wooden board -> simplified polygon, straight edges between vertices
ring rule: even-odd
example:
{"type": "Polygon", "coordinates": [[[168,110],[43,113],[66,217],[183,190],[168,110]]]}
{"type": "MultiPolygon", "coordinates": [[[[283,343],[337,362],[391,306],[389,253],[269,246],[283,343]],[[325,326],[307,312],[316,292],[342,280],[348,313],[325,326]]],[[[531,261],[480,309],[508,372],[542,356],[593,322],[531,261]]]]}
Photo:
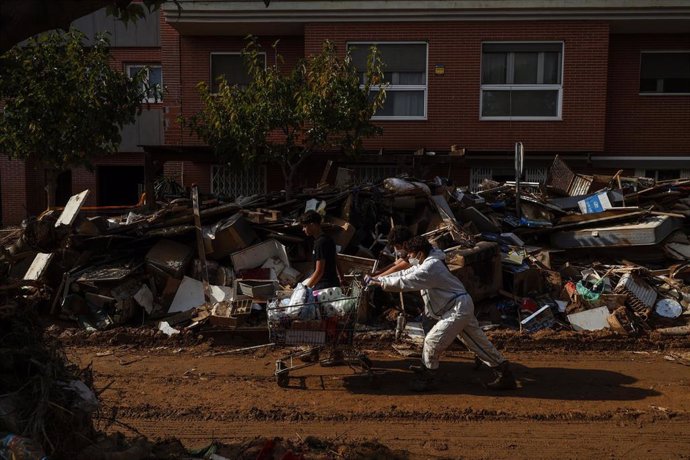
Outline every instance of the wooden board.
{"type": "Polygon", "coordinates": [[[80,193],[72,196],[64,208],[59,218],[55,224],[55,228],[64,225],[71,226],[76,218],[81,208],[89,195],[90,191],[87,189],[80,193]]]}

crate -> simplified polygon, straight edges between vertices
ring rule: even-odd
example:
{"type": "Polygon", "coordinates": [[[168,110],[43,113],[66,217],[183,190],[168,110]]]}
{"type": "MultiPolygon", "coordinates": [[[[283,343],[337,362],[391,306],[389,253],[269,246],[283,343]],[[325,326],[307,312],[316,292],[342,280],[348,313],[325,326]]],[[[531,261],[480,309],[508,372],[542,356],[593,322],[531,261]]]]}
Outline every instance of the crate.
{"type": "Polygon", "coordinates": [[[266,300],[275,296],[275,294],[279,286],[276,281],[268,280],[237,280],[237,288],[235,292],[242,295],[250,297],[255,299],[266,300]]]}
{"type": "Polygon", "coordinates": [[[253,302],[251,298],[243,298],[234,300],[231,302],[221,302],[215,305],[208,320],[210,324],[217,327],[230,328],[237,328],[245,323],[247,317],[251,312],[253,302]]]}

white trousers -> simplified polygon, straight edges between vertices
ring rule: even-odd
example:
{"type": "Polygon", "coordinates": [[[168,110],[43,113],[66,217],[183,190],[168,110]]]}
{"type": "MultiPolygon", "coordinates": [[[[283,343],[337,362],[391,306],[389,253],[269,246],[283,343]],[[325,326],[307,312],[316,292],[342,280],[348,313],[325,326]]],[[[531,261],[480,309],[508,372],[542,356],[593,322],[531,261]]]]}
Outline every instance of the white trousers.
{"type": "Polygon", "coordinates": [[[457,336],[467,347],[470,351],[475,353],[480,360],[490,367],[496,367],[506,360],[503,355],[495,348],[479,325],[474,313],[473,301],[469,295],[462,295],[454,307],[444,314],[441,318],[425,337],[422,355],[423,364],[429,369],[438,369],[440,356],[451,344],[457,336]]]}

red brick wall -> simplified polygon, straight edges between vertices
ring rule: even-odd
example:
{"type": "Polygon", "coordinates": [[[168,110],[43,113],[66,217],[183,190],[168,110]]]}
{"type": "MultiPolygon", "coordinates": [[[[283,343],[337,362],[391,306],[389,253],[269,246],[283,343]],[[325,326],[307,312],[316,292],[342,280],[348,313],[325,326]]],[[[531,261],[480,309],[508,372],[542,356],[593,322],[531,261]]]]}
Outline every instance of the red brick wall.
{"type": "Polygon", "coordinates": [[[17,225],[27,216],[26,189],[26,166],[24,161],[18,160],[10,160],[6,155],[0,155],[0,190],[2,202],[2,219],[1,223],[3,226],[10,225],[17,225]]]}
{"type": "Polygon", "coordinates": [[[182,129],[177,120],[181,112],[181,90],[180,69],[181,65],[180,50],[180,37],[176,30],[165,21],[163,16],[161,16],[161,27],[160,32],[161,42],[161,60],[163,68],[163,78],[165,82],[166,91],[164,101],[164,113],[165,143],[169,145],[181,145],[182,129]]]}
{"type": "Polygon", "coordinates": [[[665,50],[690,50],[690,34],[685,35],[612,35],[610,42],[609,86],[606,148],[608,154],[635,155],[655,155],[690,154],[690,96],[639,95],[640,69],[640,51],[665,50]]]}
{"type": "MultiPolygon", "coordinates": [[[[189,130],[183,129],[178,120],[180,114],[188,117],[199,111],[201,106],[197,85],[201,80],[210,83],[210,52],[240,52],[248,43],[241,37],[218,37],[180,36],[175,29],[162,20],[161,25],[161,59],[163,66],[163,76],[166,92],[164,101],[165,119],[165,144],[170,145],[197,145],[201,143],[189,135],[189,130]]],[[[284,60],[282,66],[286,71],[292,68],[303,55],[303,37],[261,37],[259,42],[266,52],[268,65],[275,63],[275,52],[272,47],[273,43],[279,39],[277,50],[284,60]]]]}
{"type": "Polygon", "coordinates": [[[471,150],[512,150],[515,141],[522,141],[530,151],[603,151],[604,147],[608,46],[608,24],[601,22],[512,22],[485,22],[333,24],[310,24],[305,29],[305,52],[310,55],[318,51],[324,39],[332,39],[342,51],[348,41],[428,41],[429,47],[428,119],[424,121],[380,121],[385,133],[382,138],[368,142],[369,147],[411,150],[423,147],[429,150],[447,151],[453,143],[471,150]],[[479,121],[481,44],[484,41],[564,41],[563,102],[562,121],[479,121]],[[445,65],[445,75],[435,75],[433,69],[436,64],[445,65]]]}

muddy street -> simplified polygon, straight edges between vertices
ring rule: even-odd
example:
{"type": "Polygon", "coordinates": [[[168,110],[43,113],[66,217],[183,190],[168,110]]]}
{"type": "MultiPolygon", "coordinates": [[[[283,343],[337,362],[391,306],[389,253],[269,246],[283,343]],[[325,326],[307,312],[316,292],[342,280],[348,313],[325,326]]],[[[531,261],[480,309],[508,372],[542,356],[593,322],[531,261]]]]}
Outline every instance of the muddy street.
{"type": "Polygon", "coordinates": [[[107,430],[143,434],[153,438],[177,437],[190,448],[214,440],[230,443],[267,435],[301,439],[309,435],[338,440],[377,440],[393,449],[404,449],[416,458],[690,458],[690,371],[687,351],[547,352],[509,352],[521,387],[516,391],[496,394],[485,390],[480,383],[492,377],[487,369],[475,371],[470,354],[453,350],[442,364],[442,377],[433,393],[415,394],[407,389],[408,365],[414,361],[387,350],[368,351],[376,369],[374,380],[348,367],[327,368],[316,366],[292,372],[288,388],[279,388],[272,373],[281,350],[264,349],[242,354],[213,356],[214,350],[203,345],[189,348],[129,347],[68,348],[68,355],[83,366],[92,361],[96,388],[101,389],[103,425],[110,419],[117,419],[107,430]]]}

